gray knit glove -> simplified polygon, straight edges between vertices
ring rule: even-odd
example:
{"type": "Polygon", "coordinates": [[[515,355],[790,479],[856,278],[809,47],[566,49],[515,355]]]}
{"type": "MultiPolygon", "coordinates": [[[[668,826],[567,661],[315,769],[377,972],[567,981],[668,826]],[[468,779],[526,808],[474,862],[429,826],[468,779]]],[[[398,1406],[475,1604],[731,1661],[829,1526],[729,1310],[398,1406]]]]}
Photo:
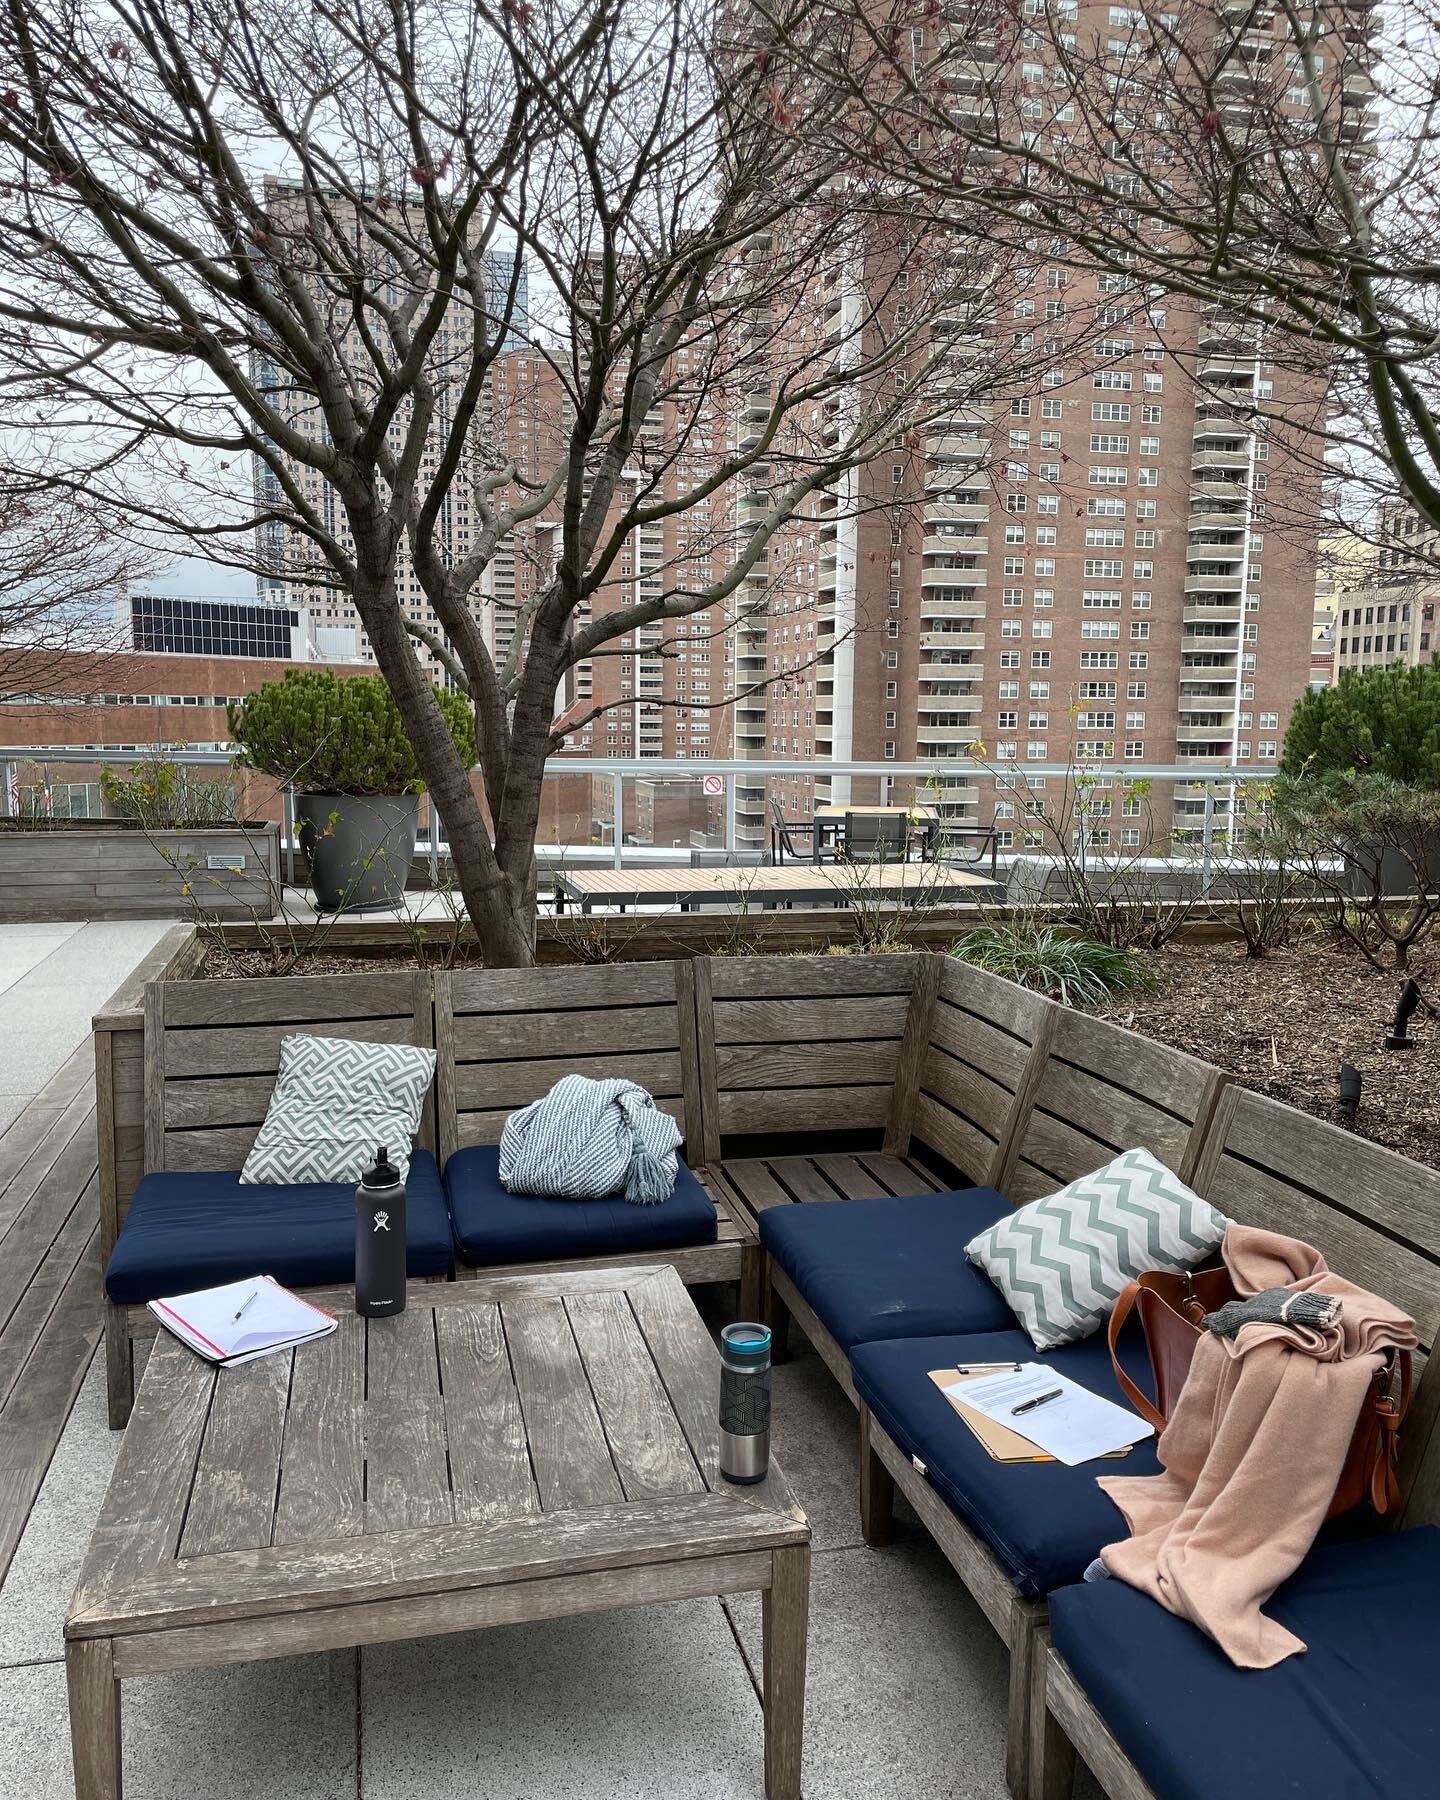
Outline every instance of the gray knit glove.
{"type": "Polygon", "coordinates": [[[1232,1300],[1202,1319],[1203,1328],[1216,1334],[1233,1339],[1242,1327],[1251,1323],[1277,1324],[1298,1328],[1326,1329],[1338,1325],[1343,1304],[1338,1297],[1278,1287],[1265,1290],[1249,1298],[1232,1300]]]}

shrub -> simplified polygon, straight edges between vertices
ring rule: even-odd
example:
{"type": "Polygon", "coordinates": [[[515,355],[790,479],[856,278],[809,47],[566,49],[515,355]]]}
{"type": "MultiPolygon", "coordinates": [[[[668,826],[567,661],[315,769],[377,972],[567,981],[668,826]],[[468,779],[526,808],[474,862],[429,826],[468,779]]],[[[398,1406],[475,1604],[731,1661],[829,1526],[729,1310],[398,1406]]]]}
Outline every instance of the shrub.
{"type": "Polygon", "coordinates": [[[189,769],[161,756],[130,766],[124,775],[119,775],[107,764],[100,773],[100,786],[105,800],[118,818],[136,820],[147,831],[181,826],[206,827],[235,823],[235,790],[231,781],[192,774],[189,769]]]}
{"type": "MultiPolygon", "coordinates": [[[[329,671],[295,669],[278,681],[264,683],[243,702],[229,706],[229,724],[239,766],[252,768],[309,792],[359,796],[422,793],[425,786],[397,707],[382,676],[340,677],[329,671]]],[[[456,745],[468,769],[478,758],[473,716],[465,697],[437,689],[436,696],[456,745]]]]}
{"type": "Polygon", "coordinates": [[[1440,664],[1402,665],[1342,671],[1334,687],[1307,691],[1296,704],[1286,735],[1279,771],[1286,777],[1318,778],[1337,773],[1377,774],[1421,788],[1440,789],[1440,664]]]}
{"type": "Polygon", "coordinates": [[[1074,1007],[1096,1006],[1114,995],[1148,989],[1156,985],[1156,975],[1136,951],[1066,934],[1052,925],[1020,922],[981,926],[969,932],[952,944],[951,955],[1074,1007]]]}

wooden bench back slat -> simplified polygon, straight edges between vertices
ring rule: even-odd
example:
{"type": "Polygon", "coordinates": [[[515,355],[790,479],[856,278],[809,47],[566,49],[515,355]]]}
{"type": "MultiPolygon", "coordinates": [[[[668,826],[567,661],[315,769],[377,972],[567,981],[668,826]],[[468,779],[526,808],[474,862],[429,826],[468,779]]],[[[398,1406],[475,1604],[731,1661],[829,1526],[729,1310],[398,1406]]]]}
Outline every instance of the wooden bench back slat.
{"type": "Polygon", "coordinates": [[[702,1134],[696,1058],[693,972],[687,962],[448,972],[437,977],[435,994],[441,1162],[458,1148],[497,1142],[512,1111],[546,1094],[563,1075],[616,1076],[639,1082],[681,1126],[691,1161],[702,1134]]]}
{"type": "Polygon", "coordinates": [[[896,1075],[916,981],[929,959],[922,952],[878,956],[714,958],[697,967],[699,1056],[707,1163],[719,1159],[723,1137],[756,1134],[806,1134],[859,1129],[890,1130],[896,1098],[896,1075]]]}
{"type": "Polygon", "coordinates": [[[996,1182],[1016,1206],[1053,1191],[1133,1148],[1145,1148],[1187,1181],[1195,1169],[1216,1099],[1228,1079],[1215,1067],[1114,1025],[1065,1008],[1057,1008],[1044,1059],[1033,1079],[996,1182]]]}
{"type": "MultiPolygon", "coordinates": [[[[283,1039],[296,1033],[381,1043],[404,1043],[433,1048],[433,1021],[429,976],[410,970],[337,977],[151,982],[145,988],[145,1168],[186,1171],[236,1169],[243,1163],[269,1107],[283,1039]]],[[[433,1150],[437,1136],[433,1085],[422,1112],[419,1144],[433,1150]]]]}
{"type": "Polygon", "coordinates": [[[1440,1172],[1268,1097],[1232,1086],[1221,1098],[1194,1177],[1197,1190],[1235,1220],[1303,1239],[1321,1251],[1332,1269],[1392,1301],[1414,1317],[1422,1348],[1422,1376],[1402,1440],[1401,1477],[1408,1499],[1403,1524],[1440,1523],[1440,1360],[1431,1355],[1440,1329],[1440,1172]]]}
{"type": "Polygon", "coordinates": [[[994,1182],[1012,1128],[1022,1084],[1055,1009],[1046,999],[952,957],[938,957],[939,971],[925,1054],[919,1065],[914,1113],[914,1135],[975,1185],[994,1182]]]}

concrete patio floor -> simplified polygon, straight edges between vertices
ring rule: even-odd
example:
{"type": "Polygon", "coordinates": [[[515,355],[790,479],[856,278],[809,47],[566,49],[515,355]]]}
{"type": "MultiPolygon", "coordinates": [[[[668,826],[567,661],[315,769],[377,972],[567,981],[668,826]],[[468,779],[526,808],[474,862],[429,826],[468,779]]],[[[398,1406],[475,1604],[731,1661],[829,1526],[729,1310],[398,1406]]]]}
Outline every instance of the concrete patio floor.
{"type": "MultiPolygon", "coordinates": [[[[128,1800],[409,1800],[537,1800],[758,1800],[763,1793],[759,1694],[760,1610],[757,1596],[731,1602],[699,1601],[125,1683],[125,1777],[128,1800]]],[[[1004,1800],[1005,1659],[999,1642],[928,1539],[904,1513],[894,1546],[871,1552],[860,1541],[855,1490],[855,1415],[816,1356],[805,1351],[776,1371],[776,1450],[813,1522],[814,1550],[804,1791],[808,1800],[954,1796],[958,1800],[1004,1800]]],[[[0,1596],[0,1800],[71,1800],[71,1782],[61,1623],[120,1440],[106,1429],[102,1371],[96,1364],[76,1405],[0,1596]]],[[[703,1296],[717,1320],[724,1292],[703,1296]]]]}

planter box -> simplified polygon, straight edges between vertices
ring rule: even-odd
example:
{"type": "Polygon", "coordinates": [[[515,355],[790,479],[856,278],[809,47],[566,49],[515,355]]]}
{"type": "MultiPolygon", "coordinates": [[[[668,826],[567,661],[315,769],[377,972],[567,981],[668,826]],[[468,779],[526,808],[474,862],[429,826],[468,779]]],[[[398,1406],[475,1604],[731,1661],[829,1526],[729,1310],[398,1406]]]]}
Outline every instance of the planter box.
{"type": "Polygon", "coordinates": [[[194,915],[195,907],[182,890],[188,881],[194,886],[196,902],[205,913],[228,920],[270,915],[280,878],[280,832],[276,825],[195,828],[149,834],[118,822],[98,822],[33,831],[0,831],[0,921],[96,920],[155,917],[180,919],[194,915]]]}

